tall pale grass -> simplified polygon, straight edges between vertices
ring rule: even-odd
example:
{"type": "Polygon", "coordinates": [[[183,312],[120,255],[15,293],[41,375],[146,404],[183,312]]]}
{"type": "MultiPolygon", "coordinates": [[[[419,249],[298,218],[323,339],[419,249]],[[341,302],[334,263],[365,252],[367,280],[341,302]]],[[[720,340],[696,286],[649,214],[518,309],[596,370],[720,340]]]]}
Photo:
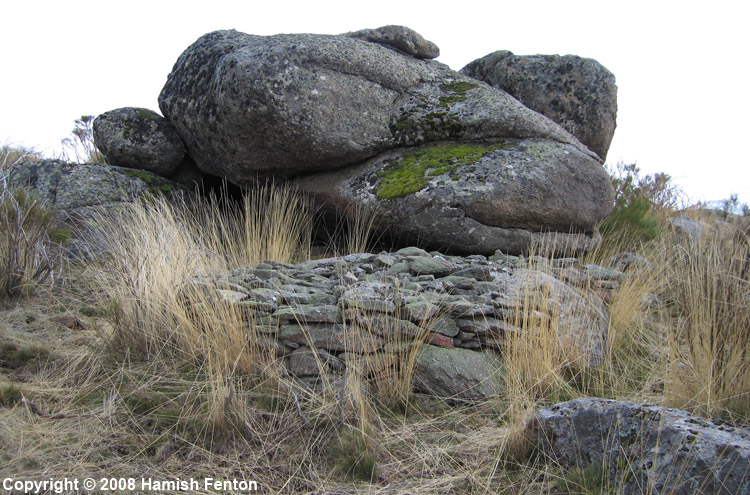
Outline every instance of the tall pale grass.
{"type": "Polygon", "coordinates": [[[160,196],[126,206],[114,214],[102,213],[96,220],[99,239],[107,254],[102,260],[99,283],[119,308],[116,337],[128,349],[153,357],[167,349],[192,354],[205,354],[205,345],[212,346],[214,358],[222,360],[224,369],[244,363],[247,338],[246,323],[249,317],[223,298],[221,290],[231,288],[208,286],[192,283],[197,276],[215,274],[264,260],[294,261],[309,252],[309,225],[311,214],[306,202],[287,188],[268,184],[259,186],[248,194],[242,210],[220,198],[165,198],[160,196]]]}
{"type": "Polygon", "coordinates": [[[666,400],[673,406],[689,408],[705,414],[750,420],[750,243],[746,233],[734,225],[707,235],[698,242],[684,240],[671,248],[669,295],[676,314],[670,340],[671,359],[666,400]]]}
{"type": "MultiPolygon", "coordinates": [[[[575,394],[571,388],[573,382],[587,368],[588,354],[587,345],[582,335],[574,336],[561,319],[561,304],[565,297],[559,292],[567,290],[579,293],[583,301],[597,302],[591,295],[572,286],[560,286],[546,276],[558,276],[552,267],[555,259],[571,256],[567,251],[556,251],[553,246],[542,244],[532,246],[525,268],[526,276],[514,294],[514,308],[506,322],[511,325],[513,330],[505,332],[503,339],[503,365],[506,393],[511,403],[517,403],[520,411],[528,411],[530,406],[541,400],[570,397],[575,394]],[[536,253],[545,253],[541,263],[536,253]]],[[[584,307],[580,307],[581,315],[582,319],[584,307]]],[[[582,326],[589,323],[581,321],[582,326]]]]}
{"type": "Polygon", "coordinates": [[[364,314],[358,317],[349,325],[346,346],[354,353],[365,353],[361,359],[351,363],[352,372],[358,375],[363,382],[367,382],[372,396],[378,405],[394,411],[408,411],[414,385],[413,381],[419,352],[426,341],[432,327],[437,319],[433,317],[424,322],[409,335],[403,333],[401,318],[397,310],[395,314],[376,316],[364,314]]]}

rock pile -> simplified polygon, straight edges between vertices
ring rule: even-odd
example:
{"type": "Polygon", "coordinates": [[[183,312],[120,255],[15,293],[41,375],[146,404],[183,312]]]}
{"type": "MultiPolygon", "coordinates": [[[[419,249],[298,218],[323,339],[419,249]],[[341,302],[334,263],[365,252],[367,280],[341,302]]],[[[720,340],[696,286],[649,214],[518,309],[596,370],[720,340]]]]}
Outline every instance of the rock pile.
{"type": "MultiPolygon", "coordinates": [[[[564,106],[555,114],[524,104],[504,90],[486,84],[430,59],[439,55],[439,48],[407,27],[387,26],[338,35],[288,34],[256,36],[234,31],[217,31],[202,36],[179,57],[158,99],[164,119],[143,109],[122,109],[104,114],[95,121],[95,139],[110,163],[172,172],[178,161],[177,154],[166,164],[144,164],[156,144],[176,149],[171,136],[178,135],[187,151],[187,165],[242,186],[253,185],[261,176],[290,181],[313,197],[326,212],[340,214],[357,207],[377,217],[376,229],[399,243],[463,254],[521,253],[544,236],[556,239],[567,248],[586,250],[598,242],[595,224],[610,212],[614,200],[611,182],[597,154],[605,155],[611,136],[597,136],[591,150],[565,128],[579,108],[564,106]]],[[[577,95],[582,87],[590,94],[611,92],[613,77],[585,79],[596,71],[584,71],[563,85],[577,95]]],[[[607,104],[596,102],[590,107],[608,106],[601,115],[586,108],[586,128],[613,128],[614,117],[607,104]]],[[[527,76],[535,80],[537,68],[528,68],[527,76]]],[[[545,94],[546,86],[533,90],[545,94]]]]}
{"type": "Polygon", "coordinates": [[[522,328],[547,327],[555,330],[572,366],[595,366],[601,361],[608,327],[608,312],[598,296],[585,297],[554,275],[588,284],[611,283],[614,271],[588,265],[579,267],[575,259],[560,259],[547,266],[529,264],[527,260],[498,254],[490,259],[477,255],[468,257],[446,256],[411,247],[392,253],[360,254],[310,261],[296,265],[268,262],[196,281],[219,288],[225,299],[242,307],[248,315],[248,326],[261,334],[264,344],[284,358],[291,374],[314,382],[323,369],[340,372],[353,361],[382,362],[388,354],[395,355],[400,347],[417,341],[426,343],[418,358],[416,381],[418,388],[447,397],[480,398],[494,395],[498,390],[493,379],[506,334],[522,332],[521,320],[537,322],[522,328]],[[595,281],[591,275],[605,277],[595,281]]]}
{"type": "Polygon", "coordinates": [[[541,409],[527,425],[527,435],[544,457],[561,466],[585,468],[592,465],[604,468],[610,486],[619,486],[623,494],[666,493],[679,495],[706,494],[750,494],[750,430],[719,425],[681,410],[602,399],[579,399],[541,409]]]}

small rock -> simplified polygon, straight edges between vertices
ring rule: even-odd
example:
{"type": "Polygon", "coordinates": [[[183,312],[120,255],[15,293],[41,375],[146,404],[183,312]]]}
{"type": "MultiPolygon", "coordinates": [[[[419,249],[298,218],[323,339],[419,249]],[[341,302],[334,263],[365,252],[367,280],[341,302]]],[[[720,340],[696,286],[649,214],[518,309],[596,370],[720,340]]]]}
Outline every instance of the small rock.
{"type": "Polygon", "coordinates": [[[387,46],[420,59],[433,59],[438,57],[440,53],[439,48],[433,43],[424,39],[421,35],[413,30],[403,26],[390,25],[374,29],[366,29],[355,32],[348,33],[348,36],[387,46]]]}
{"type": "Polygon", "coordinates": [[[698,222],[685,215],[671,220],[670,223],[677,233],[696,242],[698,242],[702,236],[703,230],[703,226],[698,222]]]}
{"type": "Polygon", "coordinates": [[[427,345],[422,347],[418,356],[415,371],[415,386],[421,391],[434,394],[441,397],[461,399],[485,399],[495,396],[501,391],[495,375],[497,371],[498,363],[495,357],[487,354],[459,348],[449,348],[427,345]]]}

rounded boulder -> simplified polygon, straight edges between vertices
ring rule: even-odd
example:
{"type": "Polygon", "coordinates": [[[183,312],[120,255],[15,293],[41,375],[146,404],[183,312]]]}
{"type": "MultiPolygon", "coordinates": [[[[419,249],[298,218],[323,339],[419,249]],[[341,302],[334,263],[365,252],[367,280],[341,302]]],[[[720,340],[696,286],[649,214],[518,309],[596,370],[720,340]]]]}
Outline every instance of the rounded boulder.
{"type": "Polygon", "coordinates": [[[125,107],[103,113],[95,119],[93,126],[95,144],[104,155],[109,164],[124,167],[145,170],[164,176],[172,174],[185,157],[185,147],[175,128],[165,119],[154,111],[143,108],[125,107]]]}

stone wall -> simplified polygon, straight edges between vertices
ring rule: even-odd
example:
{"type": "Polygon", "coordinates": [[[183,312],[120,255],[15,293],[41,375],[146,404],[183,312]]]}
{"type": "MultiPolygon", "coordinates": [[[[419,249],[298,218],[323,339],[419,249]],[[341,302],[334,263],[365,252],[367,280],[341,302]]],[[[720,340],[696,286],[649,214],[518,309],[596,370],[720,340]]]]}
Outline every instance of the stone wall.
{"type": "Polygon", "coordinates": [[[380,362],[389,355],[399,358],[399,349],[417,343],[426,345],[418,358],[416,388],[446,396],[478,398],[497,392],[488,382],[502,353],[505,335],[542,328],[554,328],[573,365],[596,366],[602,360],[609,316],[604,304],[594,291],[575,289],[573,285],[604,290],[615,288],[624,273],[592,265],[580,266],[576,258],[567,258],[550,261],[540,258],[527,259],[499,254],[488,258],[478,255],[465,257],[447,256],[411,247],[393,253],[359,254],[310,261],[294,265],[275,262],[266,262],[219,275],[198,279],[196,283],[217,287],[225,299],[244,308],[248,327],[259,334],[263,344],[282,356],[291,374],[314,383],[322,369],[339,373],[351,363],[371,359],[380,362]],[[436,372],[450,362],[453,373],[436,372]]]}

